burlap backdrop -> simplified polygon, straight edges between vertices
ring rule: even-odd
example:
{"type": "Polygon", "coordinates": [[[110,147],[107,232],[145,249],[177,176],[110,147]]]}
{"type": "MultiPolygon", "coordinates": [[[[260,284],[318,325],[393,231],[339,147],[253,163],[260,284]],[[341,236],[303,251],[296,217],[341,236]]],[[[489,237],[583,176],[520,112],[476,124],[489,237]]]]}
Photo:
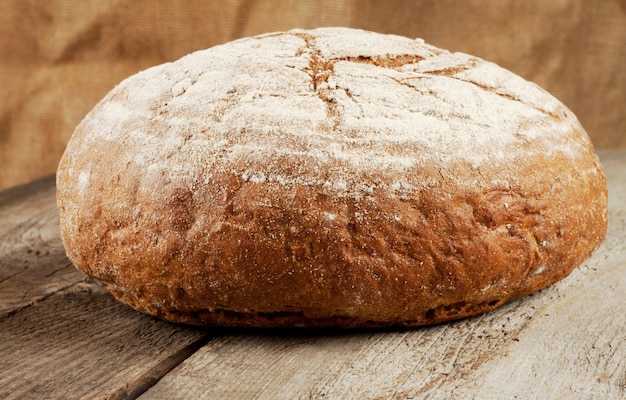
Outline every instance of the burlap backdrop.
{"type": "Polygon", "coordinates": [[[97,1],[73,0],[0,0],[0,189],[53,173],[73,129],[87,111],[117,83],[125,77],[149,66],[176,59],[185,54],[244,36],[296,27],[347,26],[423,38],[434,45],[479,56],[495,62],[542,86],[559,98],[577,114],[597,147],[626,147],[626,0],[490,0],[454,1],[450,0],[380,1],[357,0],[291,1],[189,1],[119,0],[97,1]]]}

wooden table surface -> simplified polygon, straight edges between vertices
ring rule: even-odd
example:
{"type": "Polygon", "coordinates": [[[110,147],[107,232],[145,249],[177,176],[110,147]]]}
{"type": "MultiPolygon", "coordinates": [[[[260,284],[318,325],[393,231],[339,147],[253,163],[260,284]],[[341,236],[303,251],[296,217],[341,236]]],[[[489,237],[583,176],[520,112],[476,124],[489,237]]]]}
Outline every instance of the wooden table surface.
{"type": "Polygon", "coordinates": [[[164,322],[136,312],[113,299],[107,291],[75,269],[66,257],[60,240],[53,176],[0,193],[0,399],[86,398],[195,399],[391,399],[427,398],[438,399],[617,399],[626,397],[626,150],[598,151],[608,179],[610,219],[608,235],[600,249],[566,279],[546,289],[478,317],[419,329],[384,331],[239,330],[199,329],[164,322]]]}

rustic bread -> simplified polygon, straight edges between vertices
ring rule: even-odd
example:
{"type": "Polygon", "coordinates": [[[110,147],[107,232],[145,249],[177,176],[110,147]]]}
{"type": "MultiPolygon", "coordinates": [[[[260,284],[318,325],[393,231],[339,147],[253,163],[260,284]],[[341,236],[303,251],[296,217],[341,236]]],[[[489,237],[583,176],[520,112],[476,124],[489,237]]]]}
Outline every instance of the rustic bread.
{"type": "Polygon", "coordinates": [[[201,325],[353,327],[416,326],[475,315],[542,288],[566,276],[601,244],[607,228],[607,191],[604,176],[590,140],[573,113],[548,93],[508,71],[476,57],[442,50],[415,39],[342,28],[328,28],[268,34],[234,41],[137,73],[113,89],[78,125],[58,168],[58,200],[63,241],[69,258],[80,269],[102,282],[115,296],[138,310],[172,321],[201,325]]]}

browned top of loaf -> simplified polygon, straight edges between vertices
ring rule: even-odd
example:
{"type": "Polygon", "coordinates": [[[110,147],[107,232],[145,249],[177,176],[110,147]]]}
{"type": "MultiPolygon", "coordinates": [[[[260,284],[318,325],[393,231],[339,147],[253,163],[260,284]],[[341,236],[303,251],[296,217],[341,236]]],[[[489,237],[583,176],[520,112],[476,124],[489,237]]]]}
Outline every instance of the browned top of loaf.
{"type": "Polygon", "coordinates": [[[192,312],[222,310],[263,319],[257,313],[288,313],[295,309],[304,318],[354,318],[360,322],[421,324],[471,314],[545,286],[567,274],[601,242],[606,226],[606,187],[589,139],[574,115],[560,102],[535,85],[491,63],[465,54],[447,52],[417,40],[356,30],[327,28],[307,31],[297,30],[243,39],[187,56],[175,62],[154,67],[123,81],[78,125],[59,168],[59,200],[64,241],[75,264],[108,284],[117,295],[137,307],[176,320],[199,322],[192,312]],[[465,305],[458,299],[470,299],[474,304],[465,305]]]}

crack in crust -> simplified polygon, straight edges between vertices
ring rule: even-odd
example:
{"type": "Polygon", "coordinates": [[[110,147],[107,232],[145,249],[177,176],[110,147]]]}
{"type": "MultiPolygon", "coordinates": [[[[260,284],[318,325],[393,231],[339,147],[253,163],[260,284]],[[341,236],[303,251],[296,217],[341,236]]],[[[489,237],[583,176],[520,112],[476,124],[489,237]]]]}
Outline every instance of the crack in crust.
{"type": "Polygon", "coordinates": [[[310,61],[308,66],[304,71],[309,74],[311,78],[313,90],[317,93],[318,97],[325,103],[328,117],[333,123],[333,131],[340,124],[341,116],[335,100],[329,96],[331,91],[328,87],[321,88],[322,84],[327,82],[333,71],[335,60],[330,60],[326,61],[322,59],[321,52],[314,45],[314,38],[306,34],[295,34],[305,41],[305,47],[299,54],[310,53],[310,61]]]}
{"type": "MultiPolygon", "coordinates": [[[[304,54],[308,54],[310,58],[309,66],[304,70],[311,78],[312,87],[319,97],[326,105],[328,118],[333,121],[333,129],[337,128],[341,121],[341,113],[338,107],[336,100],[330,95],[332,91],[327,85],[328,80],[333,74],[335,64],[339,62],[348,62],[373,65],[378,67],[394,69],[399,69],[408,64],[415,64],[425,59],[417,55],[413,55],[405,54],[393,57],[373,56],[354,56],[326,59],[321,55],[321,51],[315,46],[315,38],[310,35],[302,33],[294,33],[293,35],[302,39],[305,43],[305,47],[296,53],[296,57],[304,54]]],[[[343,90],[348,98],[358,104],[348,88],[336,88],[343,90]]]]}
{"type": "MultiPolygon", "coordinates": [[[[315,44],[315,37],[305,33],[290,33],[304,40],[305,44],[304,48],[297,52],[296,56],[307,54],[311,57],[308,67],[304,70],[311,78],[313,90],[326,105],[328,117],[333,121],[333,130],[340,124],[341,114],[335,99],[329,95],[332,91],[326,84],[333,73],[335,64],[342,61],[356,63],[373,65],[378,67],[398,70],[408,64],[417,64],[425,59],[417,55],[405,54],[391,57],[379,56],[364,56],[364,55],[324,59],[319,49],[315,44]]],[[[499,91],[497,87],[493,87],[468,79],[464,79],[456,76],[460,73],[470,70],[476,66],[476,59],[472,58],[468,64],[451,66],[447,68],[425,71],[424,74],[430,76],[443,76],[463,82],[474,85],[481,89],[512,101],[528,104],[513,95],[499,91]]],[[[568,117],[566,112],[558,113],[544,109],[538,106],[529,105],[536,110],[550,116],[556,121],[562,121],[568,117]]],[[[336,88],[343,90],[351,100],[355,100],[347,88],[336,88]]],[[[399,80],[391,78],[402,85],[416,88],[399,80]]]]}
{"type": "MultiPolygon", "coordinates": [[[[444,74],[450,78],[474,85],[479,88],[485,91],[489,92],[506,99],[517,102],[521,103],[543,114],[547,115],[551,117],[556,121],[560,121],[564,120],[568,117],[567,112],[563,111],[559,113],[547,110],[538,106],[530,104],[511,94],[502,92],[498,90],[499,88],[486,85],[470,80],[466,79],[462,79],[454,75],[459,72],[456,72],[450,75],[444,74]]],[[[466,68],[466,70],[470,68],[466,68]]]]}

